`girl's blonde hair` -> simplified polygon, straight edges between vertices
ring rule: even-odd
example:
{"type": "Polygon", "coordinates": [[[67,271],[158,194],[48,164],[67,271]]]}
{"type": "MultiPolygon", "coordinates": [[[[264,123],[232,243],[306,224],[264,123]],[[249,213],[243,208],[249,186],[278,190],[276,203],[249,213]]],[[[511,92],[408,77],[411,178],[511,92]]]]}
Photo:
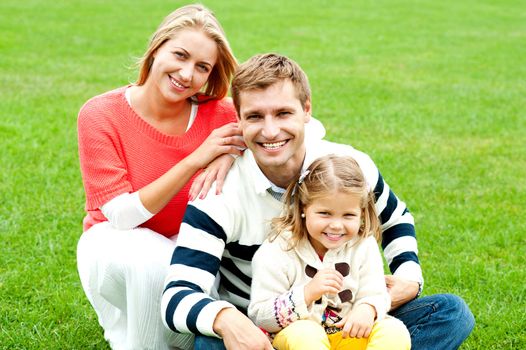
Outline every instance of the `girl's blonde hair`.
{"type": "Polygon", "coordinates": [[[283,215],[273,220],[271,225],[272,229],[270,239],[274,240],[281,232],[288,231],[292,232],[292,240],[288,243],[291,250],[307,233],[305,219],[301,217],[305,207],[309,206],[315,200],[336,191],[359,196],[360,200],[362,222],[358,234],[361,239],[373,235],[378,241],[380,237],[380,225],[375,206],[373,193],[368,189],[368,185],[358,164],[353,158],[346,156],[327,155],[318,159],[312,163],[304,174],[299,176],[287,189],[284,202],[285,206],[283,215]]]}
{"type": "Polygon", "coordinates": [[[175,37],[180,30],[189,29],[200,30],[217,44],[218,56],[217,61],[212,70],[204,89],[204,94],[212,98],[220,99],[226,96],[232,76],[237,66],[237,62],[235,58],[221,26],[217,19],[211,11],[202,5],[197,4],[180,7],[166,17],[151,37],[147,50],[137,63],[139,70],[139,74],[136,84],[143,85],[148,79],[156,50],[162,46],[165,42],[175,37]]]}

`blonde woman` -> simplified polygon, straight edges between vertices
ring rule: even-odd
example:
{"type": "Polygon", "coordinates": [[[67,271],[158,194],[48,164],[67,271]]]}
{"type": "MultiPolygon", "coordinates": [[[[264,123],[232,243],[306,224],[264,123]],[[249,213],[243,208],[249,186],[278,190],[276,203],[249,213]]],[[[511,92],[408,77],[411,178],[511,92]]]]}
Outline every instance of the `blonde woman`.
{"type": "Polygon", "coordinates": [[[78,129],[80,164],[86,196],[84,231],[80,239],[77,252],[78,268],[83,288],[98,317],[106,339],[114,349],[164,349],[173,348],[192,349],[193,336],[174,334],[163,326],[160,311],[160,302],[165,274],[170,262],[180,224],[189,198],[197,195],[198,190],[190,189],[193,177],[202,169],[206,169],[198,187],[204,184],[203,193],[207,192],[211,182],[217,179],[218,191],[235,155],[239,155],[244,145],[236,121],[235,111],[230,101],[225,99],[230,81],[237,64],[220,24],[208,9],[200,5],[188,5],[180,8],[167,16],[155,32],[142,59],[137,82],[92,98],[81,108],[78,119],[78,129]]]}

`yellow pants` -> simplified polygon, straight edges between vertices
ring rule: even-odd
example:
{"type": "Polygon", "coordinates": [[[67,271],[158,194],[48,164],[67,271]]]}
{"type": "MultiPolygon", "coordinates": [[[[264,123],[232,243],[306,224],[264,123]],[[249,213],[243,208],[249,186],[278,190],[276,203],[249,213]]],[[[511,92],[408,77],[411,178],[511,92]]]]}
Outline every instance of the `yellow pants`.
{"type": "Polygon", "coordinates": [[[404,324],[400,321],[394,318],[389,317],[375,323],[368,338],[342,338],[341,332],[329,335],[326,334],[322,326],[314,321],[306,320],[300,320],[291,324],[277,334],[273,342],[273,346],[279,350],[355,350],[377,350],[381,349],[398,350],[409,350],[411,346],[410,335],[404,324]]]}

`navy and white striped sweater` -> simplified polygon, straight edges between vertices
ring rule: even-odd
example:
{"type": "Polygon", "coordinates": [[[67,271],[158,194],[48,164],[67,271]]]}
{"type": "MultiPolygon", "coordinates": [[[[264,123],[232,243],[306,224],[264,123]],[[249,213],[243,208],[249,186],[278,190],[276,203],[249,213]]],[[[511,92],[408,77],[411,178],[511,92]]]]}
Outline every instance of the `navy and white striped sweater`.
{"type": "MultiPolygon", "coordinates": [[[[218,312],[225,307],[236,307],[245,313],[249,302],[251,278],[251,258],[269,233],[271,219],[280,215],[283,204],[271,196],[267,191],[271,184],[258,167],[251,152],[247,150],[244,155],[236,160],[225,181],[222,194],[215,196],[210,194],[203,200],[196,200],[188,205],[181,227],[162,298],[162,314],[165,324],[174,331],[217,336],[213,331],[213,323],[218,312]],[[219,291],[215,284],[218,273],[220,277],[219,291]]],[[[410,280],[422,282],[422,275],[417,255],[417,246],[413,218],[402,201],[397,198],[384,181],[374,163],[367,155],[348,146],[320,140],[306,144],[307,149],[303,169],[307,168],[315,159],[328,154],[348,155],[353,157],[359,164],[370,187],[375,193],[377,210],[380,214],[383,232],[382,246],[386,260],[392,273],[410,280]]]]}

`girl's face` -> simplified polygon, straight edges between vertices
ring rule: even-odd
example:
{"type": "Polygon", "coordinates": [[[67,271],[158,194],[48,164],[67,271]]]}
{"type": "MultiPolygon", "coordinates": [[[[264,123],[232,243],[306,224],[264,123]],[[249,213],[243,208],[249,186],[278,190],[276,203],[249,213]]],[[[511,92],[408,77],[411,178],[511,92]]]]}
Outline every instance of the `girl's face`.
{"type": "Polygon", "coordinates": [[[217,60],[218,55],[218,51],[216,43],[201,31],[193,29],[185,29],[175,34],[173,38],[167,41],[155,51],[154,59],[146,85],[151,85],[169,103],[177,102],[185,100],[200,91],[207,81],[212,70],[217,60]]]}
{"type": "Polygon", "coordinates": [[[339,247],[358,235],[361,222],[361,216],[360,197],[355,194],[335,191],[315,200],[309,205],[304,208],[306,226],[308,233],[308,237],[311,243],[318,255],[323,256],[330,249],[334,249],[339,247]]]}

